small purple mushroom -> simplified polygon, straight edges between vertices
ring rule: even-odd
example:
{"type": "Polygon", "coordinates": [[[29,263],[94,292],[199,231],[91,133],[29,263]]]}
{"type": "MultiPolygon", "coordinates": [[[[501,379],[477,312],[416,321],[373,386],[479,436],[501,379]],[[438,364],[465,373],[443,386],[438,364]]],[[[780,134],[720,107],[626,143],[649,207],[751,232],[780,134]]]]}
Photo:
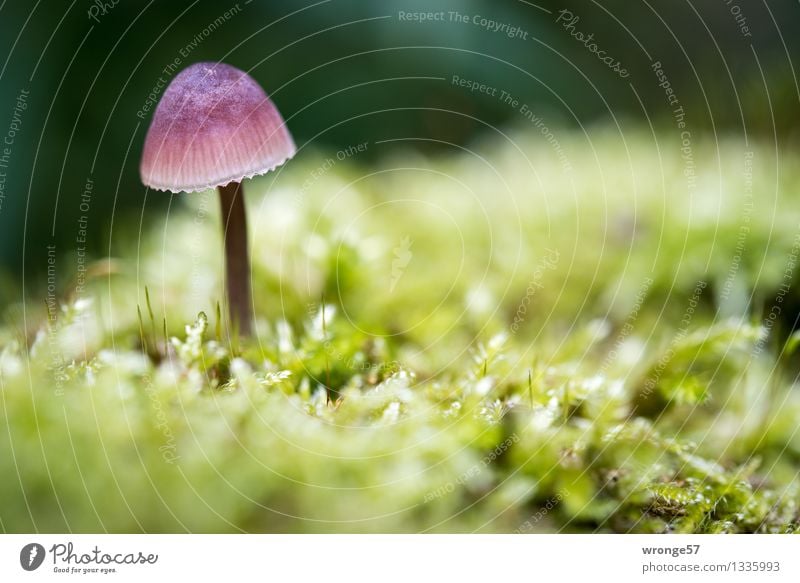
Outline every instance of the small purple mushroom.
{"type": "Polygon", "coordinates": [[[250,335],[252,323],[252,306],[246,217],[241,180],[267,173],[290,159],[296,152],[295,145],[278,110],[260,86],[243,71],[222,63],[201,62],[190,66],[177,75],[167,88],[157,107],[145,140],[140,170],[142,182],[150,188],[173,192],[195,192],[217,187],[220,194],[225,245],[226,285],[231,322],[244,335],[250,335]]]}

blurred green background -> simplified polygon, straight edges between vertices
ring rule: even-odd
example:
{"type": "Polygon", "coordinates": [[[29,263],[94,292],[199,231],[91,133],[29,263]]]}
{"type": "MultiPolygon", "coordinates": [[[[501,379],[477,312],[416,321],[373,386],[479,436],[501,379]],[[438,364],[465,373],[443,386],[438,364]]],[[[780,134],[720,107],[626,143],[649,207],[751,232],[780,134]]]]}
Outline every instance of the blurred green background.
{"type": "MultiPolygon", "coordinates": [[[[505,0],[430,0],[226,1],[76,2],[5,0],[0,7],[0,135],[16,122],[0,209],[0,297],[6,301],[20,301],[19,277],[24,273],[31,286],[41,285],[47,265],[47,245],[56,244],[63,253],[73,248],[82,195],[89,178],[93,182],[88,243],[92,257],[114,255],[112,226],[137,224],[165,208],[171,197],[145,190],[138,178],[139,153],[152,112],[140,113],[165,67],[179,59],[181,68],[199,60],[223,60],[250,72],[273,97],[296,139],[302,156],[310,150],[334,152],[353,144],[409,137],[428,138],[412,147],[450,150],[479,136],[524,122],[518,111],[494,97],[453,85],[452,75],[489,84],[527,103],[553,127],[592,128],[601,123],[620,132],[652,124],[657,132],[674,131],[670,109],[650,63],[660,61],[691,122],[692,131],[721,136],[732,133],[779,144],[798,139],[798,83],[791,61],[800,55],[798,4],[789,0],[755,4],[711,0],[680,2],[674,0],[581,2],[505,0]],[[580,17],[573,30],[594,34],[594,41],[629,70],[629,78],[620,78],[555,21],[563,8],[580,17]],[[471,21],[476,16],[521,28],[515,39],[471,21]],[[409,22],[400,12],[445,12],[445,21],[409,22]],[[14,119],[17,96],[29,91],[25,110],[14,119]],[[451,21],[451,10],[469,16],[467,23],[451,21]]],[[[392,142],[367,150],[363,160],[390,155],[393,148],[411,148],[412,144],[392,142]]]]}

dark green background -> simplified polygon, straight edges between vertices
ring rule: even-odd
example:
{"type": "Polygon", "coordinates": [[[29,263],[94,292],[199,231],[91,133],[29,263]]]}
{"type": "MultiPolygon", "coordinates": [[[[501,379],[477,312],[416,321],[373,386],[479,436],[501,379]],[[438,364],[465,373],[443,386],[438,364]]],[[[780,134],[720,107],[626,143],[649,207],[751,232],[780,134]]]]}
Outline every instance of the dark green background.
{"type": "MultiPolygon", "coordinates": [[[[221,59],[250,72],[272,96],[287,120],[303,155],[311,149],[335,151],[357,142],[412,136],[466,144],[494,124],[511,127],[520,123],[519,114],[495,98],[471,94],[450,84],[452,74],[479,80],[507,91],[534,105],[552,124],[587,128],[596,123],[618,123],[623,131],[651,121],[658,131],[671,123],[663,94],[649,68],[650,58],[661,61],[690,116],[695,131],[794,141],[798,130],[798,88],[792,63],[800,53],[800,6],[795,1],[762,2],[738,1],[754,36],[742,37],[725,0],[685,0],[553,2],[540,0],[535,5],[554,12],[567,7],[582,18],[577,28],[595,34],[596,43],[626,64],[631,78],[622,81],[555,23],[555,17],[523,0],[383,0],[332,0],[307,9],[314,1],[239,1],[240,11],[200,44],[182,63],[221,59]],[[519,25],[530,33],[528,42],[467,24],[399,22],[400,11],[454,10],[519,25]],[[446,82],[407,77],[446,77],[446,82]]],[[[40,282],[48,244],[73,245],[80,197],[89,174],[94,180],[90,236],[93,256],[108,256],[112,208],[115,224],[138,223],[143,206],[146,218],[166,204],[169,196],[149,194],[138,180],[138,159],[149,117],[143,122],[136,115],[161,72],[194,37],[236,2],[120,1],[96,22],[87,18],[91,2],[5,0],[0,11],[0,135],[5,135],[19,90],[30,90],[29,106],[14,144],[0,221],[0,266],[5,300],[20,299],[19,278],[23,272],[40,282]]],[[[367,155],[382,156],[388,149],[372,148],[367,155]]]]}

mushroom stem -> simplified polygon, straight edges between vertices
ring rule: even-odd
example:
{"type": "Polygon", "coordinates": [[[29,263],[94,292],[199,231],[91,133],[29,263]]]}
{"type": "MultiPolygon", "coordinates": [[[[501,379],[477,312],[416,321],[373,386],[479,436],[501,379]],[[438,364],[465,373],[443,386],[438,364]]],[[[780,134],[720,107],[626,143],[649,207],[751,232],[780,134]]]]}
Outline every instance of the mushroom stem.
{"type": "Polygon", "coordinates": [[[223,235],[225,248],[226,284],[231,327],[234,331],[238,325],[239,333],[244,336],[250,336],[253,316],[252,308],[247,228],[247,224],[242,185],[238,182],[232,182],[218,188],[221,202],[223,235]]]}

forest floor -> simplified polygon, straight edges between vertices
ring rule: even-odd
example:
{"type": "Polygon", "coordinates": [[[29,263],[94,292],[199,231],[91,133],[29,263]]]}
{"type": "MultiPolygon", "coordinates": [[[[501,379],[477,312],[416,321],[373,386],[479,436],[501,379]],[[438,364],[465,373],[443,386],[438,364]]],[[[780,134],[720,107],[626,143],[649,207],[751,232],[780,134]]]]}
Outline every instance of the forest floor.
{"type": "Polygon", "coordinates": [[[77,274],[75,254],[58,255],[59,302],[42,302],[45,292],[8,307],[0,339],[0,531],[94,532],[797,532],[800,521],[800,396],[794,327],[800,304],[795,271],[800,242],[799,167],[779,165],[768,145],[746,147],[736,141],[694,145],[690,165],[677,144],[644,133],[620,139],[609,132],[594,141],[562,133],[560,145],[570,162],[540,138],[515,134],[513,143],[487,142],[455,155],[425,157],[410,151],[371,166],[335,155],[305,153],[275,173],[246,183],[256,324],[253,338],[235,338],[222,317],[222,248],[216,193],[175,196],[161,220],[115,224],[110,257],[91,259],[82,288],[67,287],[77,274]]]}

